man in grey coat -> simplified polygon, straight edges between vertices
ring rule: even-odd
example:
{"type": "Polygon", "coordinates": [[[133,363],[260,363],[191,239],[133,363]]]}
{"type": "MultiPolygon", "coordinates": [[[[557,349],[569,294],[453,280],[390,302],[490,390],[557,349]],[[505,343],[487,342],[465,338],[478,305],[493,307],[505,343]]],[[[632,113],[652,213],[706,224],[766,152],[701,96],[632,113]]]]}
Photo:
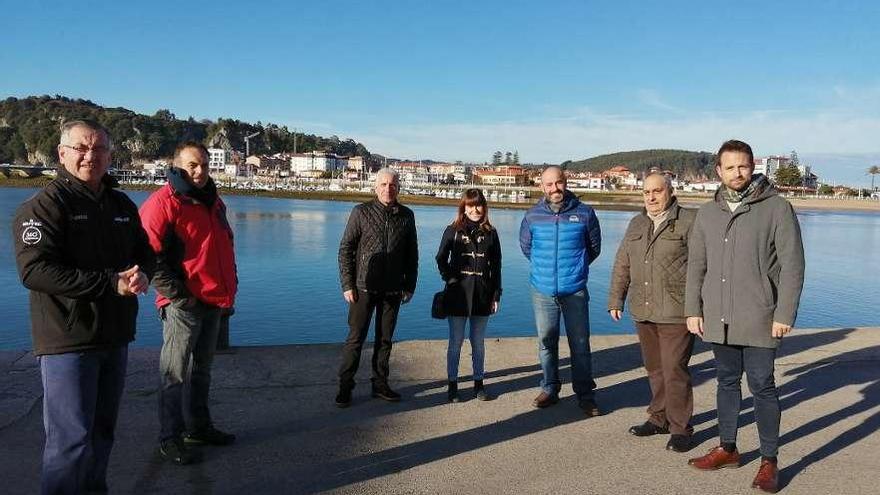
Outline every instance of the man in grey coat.
{"type": "Polygon", "coordinates": [[[723,467],[739,467],[740,459],[736,446],[737,424],[741,400],[741,376],[745,371],[754,402],[755,416],[760,439],[761,465],[751,486],[774,494],[778,489],[777,451],[780,421],[780,408],[774,378],[774,361],[780,341],[794,326],[804,278],[804,253],[798,221],[791,205],[781,197],[764,175],[754,174],[753,150],[744,142],[732,140],[724,143],[717,153],[716,170],[723,184],[713,199],[700,208],[690,237],[685,309],[688,330],[712,344],[717,370],[717,403],[720,444],[706,455],[689,461],[690,466],[703,470],[713,470],[723,467]]]}

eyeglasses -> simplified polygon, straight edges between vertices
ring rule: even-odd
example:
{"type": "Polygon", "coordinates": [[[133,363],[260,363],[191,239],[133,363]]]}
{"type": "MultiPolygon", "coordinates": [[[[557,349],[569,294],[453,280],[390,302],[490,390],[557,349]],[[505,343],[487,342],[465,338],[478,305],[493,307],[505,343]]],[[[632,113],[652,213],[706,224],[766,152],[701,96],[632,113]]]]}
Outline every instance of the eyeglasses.
{"type": "Polygon", "coordinates": [[[104,146],[92,147],[79,146],[61,145],[64,147],[70,149],[80,155],[85,155],[90,151],[96,155],[103,155],[109,153],[110,149],[104,146]]]}

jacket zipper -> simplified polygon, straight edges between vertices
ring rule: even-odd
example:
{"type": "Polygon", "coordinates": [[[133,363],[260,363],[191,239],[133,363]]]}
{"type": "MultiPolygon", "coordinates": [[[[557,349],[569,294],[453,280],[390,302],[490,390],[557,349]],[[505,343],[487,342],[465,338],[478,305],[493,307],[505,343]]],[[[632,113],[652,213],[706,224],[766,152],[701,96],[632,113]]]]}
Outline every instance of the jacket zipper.
{"type": "Polygon", "coordinates": [[[554,296],[558,296],[559,292],[558,277],[558,254],[559,224],[559,212],[555,212],[555,227],[554,250],[554,281],[555,289],[554,296]]]}

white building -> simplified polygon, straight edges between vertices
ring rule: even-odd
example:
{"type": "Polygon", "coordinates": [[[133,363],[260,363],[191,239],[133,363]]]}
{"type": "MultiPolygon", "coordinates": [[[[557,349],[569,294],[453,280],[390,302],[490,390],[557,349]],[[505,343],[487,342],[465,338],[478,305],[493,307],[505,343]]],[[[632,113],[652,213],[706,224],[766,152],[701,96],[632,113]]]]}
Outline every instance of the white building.
{"type": "Polygon", "coordinates": [[[604,177],[590,175],[581,177],[571,178],[567,181],[570,187],[575,188],[581,188],[595,190],[601,190],[606,189],[606,182],[604,177]]]}
{"type": "Polygon", "coordinates": [[[326,172],[334,172],[342,170],[348,167],[348,158],[324,152],[314,151],[309,153],[299,153],[290,155],[290,164],[291,172],[299,176],[314,176],[326,172]]]}
{"type": "Polygon", "coordinates": [[[755,158],[755,166],[754,173],[759,173],[764,175],[771,179],[775,178],[776,171],[781,167],[787,167],[791,161],[790,157],[784,156],[768,156],[768,157],[755,158]]]}
{"type": "Polygon", "coordinates": [[[226,176],[231,177],[252,177],[256,172],[256,168],[254,165],[247,163],[241,163],[237,164],[233,163],[229,163],[224,166],[223,172],[226,176]]]}
{"type": "Polygon", "coordinates": [[[684,186],[684,191],[691,192],[713,192],[717,190],[722,184],[718,181],[701,181],[699,182],[692,182],[684,186]]]}
{"type": "Polygon", "coordinates": [[[143,169],[146,174],[153,177],[165,177],[168,166],[169,168],[169,163],[165,160],[156,160],[156,161],[143,164],[143,169]]]}
{"type": "Polygon", "coordinates": [[[226,165],[232,163],[232,151],[221,148],[208,148],[209,158],[209,169],[210,173],[225,173],[226,165]]]}

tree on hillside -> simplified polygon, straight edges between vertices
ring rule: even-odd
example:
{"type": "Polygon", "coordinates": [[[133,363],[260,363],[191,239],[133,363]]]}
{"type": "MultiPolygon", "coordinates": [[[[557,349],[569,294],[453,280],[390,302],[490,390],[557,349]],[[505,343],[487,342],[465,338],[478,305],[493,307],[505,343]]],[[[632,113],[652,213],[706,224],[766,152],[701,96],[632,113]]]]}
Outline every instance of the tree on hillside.
{"type": "Polygon", "coordinates": [[[512,163],[515,165],[519,165],[520,163],[520,161],[518,151],[514,151],[513,156],[512,163]]]}
{"type": "Polygon", "coordinates": [[[803,179],[800,172],[797,167],[791,166],[784,167],[780,167],[776,172],[775,177],[776,184],[781,186],[796,187],[802,185],[803,179]]]}
{"type": "Polygon", "coordinates": [[[501,151],[497,151],[493,154],[492,159],[492,165],[498,166],[501,162],[502,157],[502,153],[501,151]]]}
{"type": "Polygon", "coordinates": [[[866,172],[867,174],[871,175],[871,191],[875,191],[876,190],[874,186],[874,176],[880,174],[880,166],[875,165],[868,168],[866,172]]]}
{"type": "Polygon", "coordinates": [[[176,120],[176,116],[168,109],[160,109],[154,114],[153,118],[169,122],[176,120]]]}
{"type": "MultiPolygon", "coordinates": [[[[238,150],[244,150],[244,137],[258,130],[265,130],[261,138],[251,142],[251,150],[256,153],[294,151],[294,135],[285,127],[259,122],[255,125],[234,119],[197,120],[190,116],[185,120],[179,120],[169,109],[159,109],[152,115],[143,115],[124,108],[105,108],[87,100],[45,95],[20,99],[12,97],[0,100],[0,162],[57,164],[56,148],[59,137],[59,124],[67,120],[87,118],[97,121],[107,128],[115,146],[113,157],[114,166],[125,166],[133,160],[152,160],[170,156],[177,143],[184,140],[194,140],[209,144],[220,144],[238,150]]],[[[297,133],[297,151],[301,152],[322,149],[342,155],[371,156],[365,146],[350,139],[328,138],[297,133]]]]}
{"type": "Polygon", "coordinates": [[[505,154],[505,159],[504,163],[507,164],[511,164],[512,162],[512,153],[509,151],[508,150],[505,154]]]}

